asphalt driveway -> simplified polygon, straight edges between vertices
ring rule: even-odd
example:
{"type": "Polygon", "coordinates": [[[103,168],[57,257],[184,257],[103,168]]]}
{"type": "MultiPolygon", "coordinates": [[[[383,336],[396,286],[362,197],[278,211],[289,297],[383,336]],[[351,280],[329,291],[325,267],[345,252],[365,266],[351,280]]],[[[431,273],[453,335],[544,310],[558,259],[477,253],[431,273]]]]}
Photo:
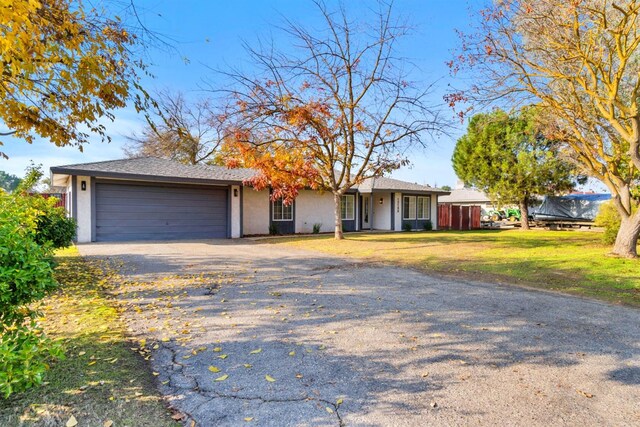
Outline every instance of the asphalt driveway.
{"type": "Polygon", "coordinates": [[[640,425],[640,310],[514,287],[433,277],[411,270],[344,260],[317,253],[275,248],[267,243],[223,241],[165,243],[93,244],[79,246],[82,255],[109,259],[122,271],[123,281],[115,295],[123,303],[132,336],[138,341],[137,351],[149,358],[160,389],[174,407],[185,414],[185,425],[211,426],[238,425],[366,425],[370,426],[467,425],[640,425]]]}

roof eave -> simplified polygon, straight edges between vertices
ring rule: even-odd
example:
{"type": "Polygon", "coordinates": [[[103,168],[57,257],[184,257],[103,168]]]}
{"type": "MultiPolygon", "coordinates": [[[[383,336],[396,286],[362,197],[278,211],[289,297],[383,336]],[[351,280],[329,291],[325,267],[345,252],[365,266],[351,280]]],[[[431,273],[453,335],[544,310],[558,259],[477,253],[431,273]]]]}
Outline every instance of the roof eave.
{"type": "Polygon", "coordinates": [[[99,178],[109,178],[129,180],[157,182],[180,183],[190,183],[216,185],[242,185],[244,180],[223,179],[225,180],[182,177],[125,173],[116,172],[96,171],[59,167],[51,167],[51,171],[52,175],[58,174],[84,176],[89,176],[99,178]]]}

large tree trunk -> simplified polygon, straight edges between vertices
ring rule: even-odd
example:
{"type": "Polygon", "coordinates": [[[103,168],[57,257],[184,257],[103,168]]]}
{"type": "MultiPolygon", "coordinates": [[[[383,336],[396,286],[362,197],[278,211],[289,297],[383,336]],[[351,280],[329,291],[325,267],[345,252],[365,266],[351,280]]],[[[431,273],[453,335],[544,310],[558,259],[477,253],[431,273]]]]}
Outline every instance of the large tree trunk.
{"type": "Polygon", "coordinates": [[[334,237],[336,240],[340,240],[344,239],[342,226],[341,213],[341,193],[334,193],[334,203],[335,225],[335,233],[334,237]]]}
{"type": "Polygon", "coordinates": [[[521,229],[524,230],[530,230],[530,226],[528,216],[528,205],[526,201],[524,201],[519,204],[521,216],[521,229]]]}
{"type": "Polygon", "coordinates": [[[616,239],[613,250],[613,253],[620,256],[631,258],[637,258],[637,246],[640,233],[640,209],[633,214],[627,217],[623,217],[621,223],[616,239]]]}

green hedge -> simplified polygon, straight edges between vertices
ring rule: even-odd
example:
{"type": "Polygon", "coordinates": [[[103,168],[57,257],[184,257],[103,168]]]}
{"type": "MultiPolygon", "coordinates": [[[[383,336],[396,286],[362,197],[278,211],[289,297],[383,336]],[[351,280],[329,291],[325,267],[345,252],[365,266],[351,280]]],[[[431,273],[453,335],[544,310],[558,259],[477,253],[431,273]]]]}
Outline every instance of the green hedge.
{"type": "Polygon", "coordinates": [[[72,220],[67,218],[63,209],[55,207],[56,200],[30,195],[23,189],[13,194],[0,193],[0,394],[6,397],[40,383],[51,359],[61,356],[61,349],[46,338],[37,322],[38,314],[33,308],[33,303],[43,298],[59,286],[53,276],[53,250],[70,244],[75,235],[76,223],[72,220]]]}

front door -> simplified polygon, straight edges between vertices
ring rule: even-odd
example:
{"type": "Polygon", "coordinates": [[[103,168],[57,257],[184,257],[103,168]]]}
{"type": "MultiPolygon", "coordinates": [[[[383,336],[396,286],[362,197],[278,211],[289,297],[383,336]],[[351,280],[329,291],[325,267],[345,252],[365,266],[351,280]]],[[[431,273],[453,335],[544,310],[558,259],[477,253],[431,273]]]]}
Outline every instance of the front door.
{"type": "Polygon", "coordinates": [[[369,229],[371,228],[370,221],[370,196],[363,196],[362,201],[363,206],[362,207],[362,215],[363,213],[362,222],[362,228],[365,229],[369,229]]]}

